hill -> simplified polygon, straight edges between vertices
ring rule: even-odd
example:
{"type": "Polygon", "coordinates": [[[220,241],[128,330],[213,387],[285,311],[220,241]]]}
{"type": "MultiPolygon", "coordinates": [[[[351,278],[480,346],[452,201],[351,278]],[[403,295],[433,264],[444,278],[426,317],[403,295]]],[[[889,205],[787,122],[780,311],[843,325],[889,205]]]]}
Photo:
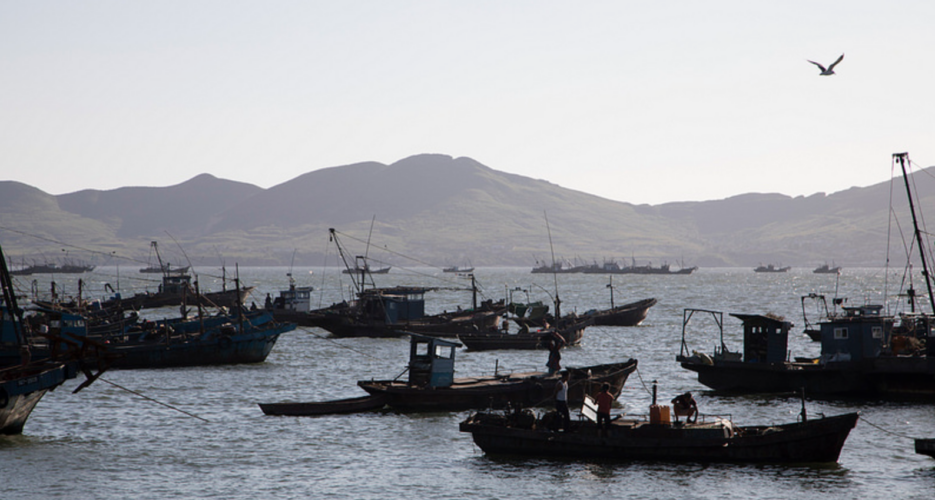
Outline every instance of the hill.
{"type": "MultiPolygon", "coordinates": [[[[587,263],[608,260],[661,263],[685,260],[688,266],[749,266],[770,262],[810,267],[829,260],[845,266],[882,266],[889,227],[890,182],[833,193],[794,198],[779,194],[746,194],[715,201],[670,203],[654,206],[623,203],[564,188],[548,182],[494,170],[471,159],[425,153],[387,165],[371,161],[313,171],[268,189],[204,174],[170,187],[127,187],[107,191],[85,190],[56,197],[17,182],[0,182],[0,240],[7,254],[17,257],[62,250],[62,243],[95,254],[99,264],[109,255],[144,259],[151,240],[175,239],[196,265],[217,264],[218,256],[247,265],[289,265],[294,252],[297,264],[318,265],[325,254],[329,227],[337,228],[361,252],[373,222],[372,257],[398,265],[415,265],[399,255],[437,266],[470,261],[477,265],[527,265],[551,259],[546,217],[557,257],[587,263]]],[[[935,200],[935,182],[928,171],[913,176],[919,190],[918,206],[931,206],[935,200]]],[[[901,183],[894,188],[894,214],[907,214],[901,183]]],[[[905,216],[900,229],[908,231],[910,220],[905,216]]]]}

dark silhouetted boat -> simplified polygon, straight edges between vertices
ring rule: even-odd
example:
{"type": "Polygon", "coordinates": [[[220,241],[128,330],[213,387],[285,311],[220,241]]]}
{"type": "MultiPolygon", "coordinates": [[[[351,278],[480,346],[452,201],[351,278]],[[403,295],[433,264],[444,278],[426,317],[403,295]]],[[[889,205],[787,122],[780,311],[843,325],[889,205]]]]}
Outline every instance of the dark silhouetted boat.
{"type": "MultiPolygon", "coordinates": [[[[516,373],[496,373],[491,376],[454,378],[455,352],[461,344],[444,339],[413,334],[411,338],[409,363],[407,369],[408,379],[358,381],[358,385],[377,400],[359,398],[311,403],[260,404],[266,414],[319,415],[327,412],[338,413],[359,406],[363,412],[386,405],[398,411],[458,411],[472,409],[551,405],[559,374],[549,375],[542,372],[516,373]]],[[[618,397],[628,377],[637,368],[637,360],[630,359],[624,362],[568,369],[570,376],[568,397],[571,404],[581,403],[586,395],[596,395],[604,382],[608,383],[612,394],[618,397]]]]}
{"type": "Polygon", "coordinates": [[[778,267],[773,264],[769,264],[765,266],[761,265],[753,269],[755,273],[785,273],[791,270],[791,266],[778,267]]]}
{"type": "Polygon", "coordinates": [[[694,423],[624,419],[613,420],[608,431],[602,433],[593,421],[575,422],[567,433],[551,430],[548,415],[538,419],[532,412],[520,410],[506,413],[481,412],[473,414],[460,424],[460,430],[471,434],[477,446],[490,455],[522,456],[566,460],[570,458],[593,460],[762,463],[817,463],[836,462],[851,429],[856,425],[859,414],[855,413],[783,424],[738,426],[725,417],[694,423]]]}
{"type": "Polygon", "coordinates": [[[818,274],[839,274],[842,269],[840,266],[834,266],[833,263],[830,267],[826,262],[813,270],[813,273],[818,274]]]}

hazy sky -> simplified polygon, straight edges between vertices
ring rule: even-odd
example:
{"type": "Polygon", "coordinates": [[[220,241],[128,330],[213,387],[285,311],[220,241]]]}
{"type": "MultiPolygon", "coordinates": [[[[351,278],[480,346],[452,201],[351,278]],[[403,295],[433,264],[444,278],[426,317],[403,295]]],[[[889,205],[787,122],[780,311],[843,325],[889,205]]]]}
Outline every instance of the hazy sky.
{"type": "Polygon", "coordinates": [[[365,161],[392,163],[413,154],[436,153],[470,157],[494,169],[551,181],[561,186],[631,203],[717,199],[748,192],[778,192],[792,196],[834,191],[888,181],[891,153],[905,151],[922,166],[935,164],[935,1],[764,1],[564,2],[500,0],[427,1],[0,1],[0,179],[25,182],[53,194],[133,185],[168,186],[203,173],[269,187],[316,169],[365,161]],[[828,78],[805,59],[832,63],[842,52],[847,55],[828,78]]]}

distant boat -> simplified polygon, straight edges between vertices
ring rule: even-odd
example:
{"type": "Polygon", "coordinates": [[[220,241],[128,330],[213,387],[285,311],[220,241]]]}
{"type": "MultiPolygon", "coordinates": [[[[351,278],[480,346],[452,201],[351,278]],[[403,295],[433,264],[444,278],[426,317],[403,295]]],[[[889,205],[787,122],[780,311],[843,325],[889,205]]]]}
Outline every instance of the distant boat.
{"type": "Polygon", "coordinates": [[[813,273],[820,274],[836,274],[840,273],[842,268],[840,266],[836,266],[832,267],[826,263],[819,266],[813,270],[813,273]]]}
{"type": "Polygon", "coordinates": [[[176,267],[172,267],[167,263],[162,267],[158,267],[152,266],[138,269],[140,273],[149,273],[156,274],[154,273],[167,274],[180,274],[188,272],[191,266],[176,267]]]}
{"type": "Polygon", "coordinates": [[[454,266],[452,267],[447,267],[443,268],[443,272],[448,273],[469,273],[474,271],[475,267],[462,267],[454,266]]]}
{"type": "Polygon", "coordinates": [[[343,274],[359,274],[362,272],[366,274],[388,274],[391,268],[391,266],[381,268],[373,269],[369,267],[369,264],[364,266],[341,270],[343,274]]]}
{"type": "Polygon", "coordinates": [[[783,273],[788,272],[791,268],[791,266],[782,267],[778,267],[772,264],[769,264],[765,266],[761,265],[755,268],[754,267],[754,272],[761,273],[783,273]]]}
{"type": "Polygon", "coordinates": [[[650,263],[646,265],[637,265],[635,259],[631,259],[631,264],[628,266],[621,266],[613,261],[605,261],[602,266],[595,265],[589,266],[581,272],[592,274],[630,274],[653,275],[687,275],[692,273],[699,268],[697,266],[687,267],[683,266],[677,269],[672,269],[668,263],[655,267],[650,263]]]}
{"type": "Polygon", "coordinates": [[[22,276],[36,274],[79,274],[93,271],[96,267],[92,265],[69,263],[65,263],[61,265],[54,263],[47,263],[45,264],[37,264],[10,271],[10,274],[14,276],[22,276]]]}

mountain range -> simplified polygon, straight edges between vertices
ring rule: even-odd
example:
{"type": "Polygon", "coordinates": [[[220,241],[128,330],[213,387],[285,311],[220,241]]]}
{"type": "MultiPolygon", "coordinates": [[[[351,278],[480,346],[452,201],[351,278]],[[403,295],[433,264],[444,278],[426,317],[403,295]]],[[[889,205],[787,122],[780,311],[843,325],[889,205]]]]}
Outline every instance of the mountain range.
{"type": "MultiPolygon", "coordinates": [[[[54,261],[66,255],[101,265],[147,261],[150,242],[158,240],[173,264],[218,265],[221,260],[246,265],[318,265],[335,250],[329,243],[329,228],[335,228],[353,256],[366,253],[376,262],[404,266],[472,264],[478,266],[543,264],[554,258],[579,263],[612,261],[709,267],[750,266],[766,263],[813,267],[831,261],[844,266],[883,266],[890,234],[893,248],[901,249],[912,230],[902,180],[837,192],[796,198],[779,194],[744,194],[721,200],[637,205],[605,199],[540,180],[494,170],[469,158],[423,153],[389,165],[367,162],[316,170],[267,189],[203,174],[177,185],[165,187],[129,187],[52,195],[18,181],[0,181],[0,244],[13,263],[54,261]],[[900,223],[890,224],[891,206],[900,223]]],[[[931,170],[922,170],[911,176],[918,190],[917,207],[935,204],[935,185],[931,170]]]]}

